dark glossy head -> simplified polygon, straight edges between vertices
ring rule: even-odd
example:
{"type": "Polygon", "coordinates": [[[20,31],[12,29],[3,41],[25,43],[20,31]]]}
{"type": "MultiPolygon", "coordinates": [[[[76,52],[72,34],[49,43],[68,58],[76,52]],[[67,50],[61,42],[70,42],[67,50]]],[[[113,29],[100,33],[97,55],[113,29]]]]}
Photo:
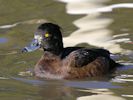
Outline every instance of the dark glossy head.
{"type": "Polygon", "coordinates": [[[53,53],[58,55],[59,54],[60,54],[63,49],[63,45],[62,36],[60,29],[61,28],[57,25],[52,23],[43,23],[45,24],[41,24],[38,28],[34,35],[34,38],[32,43],[27,47],[25,47],[23,51],[31,51],[36,50],[38,47],[43,47],[42,48],[45,50],[43,51],[49,51],[53,53]],[[33,47],[34,49],[32,50],[33,47]],[[31,49],[30,48],[31,47],[32,47],[31,49]],[[36,48],[34,47],[37,47],[37,48],[36,48]]]}

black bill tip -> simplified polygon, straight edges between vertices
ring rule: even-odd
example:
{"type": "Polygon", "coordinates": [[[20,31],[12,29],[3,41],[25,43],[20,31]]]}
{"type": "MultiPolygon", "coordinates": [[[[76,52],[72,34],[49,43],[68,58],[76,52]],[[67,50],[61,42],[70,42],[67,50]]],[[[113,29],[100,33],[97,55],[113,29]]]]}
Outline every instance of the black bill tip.
{"type": "Polygon", "coordinates": [[[27,52],[29,51],[25,48],[24,48],[20,51],[23,53],[27,52]]]}

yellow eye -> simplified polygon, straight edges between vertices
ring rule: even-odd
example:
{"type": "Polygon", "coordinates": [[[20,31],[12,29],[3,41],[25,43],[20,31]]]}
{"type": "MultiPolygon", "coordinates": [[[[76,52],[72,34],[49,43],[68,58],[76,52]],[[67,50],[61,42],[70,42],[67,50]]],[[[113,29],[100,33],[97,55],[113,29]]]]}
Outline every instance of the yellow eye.
{"type": "Polygon", "coordinates": [[[49,33],[47,31],[44,35],[45,38],[48,38],[49,37],[49,33]]]}

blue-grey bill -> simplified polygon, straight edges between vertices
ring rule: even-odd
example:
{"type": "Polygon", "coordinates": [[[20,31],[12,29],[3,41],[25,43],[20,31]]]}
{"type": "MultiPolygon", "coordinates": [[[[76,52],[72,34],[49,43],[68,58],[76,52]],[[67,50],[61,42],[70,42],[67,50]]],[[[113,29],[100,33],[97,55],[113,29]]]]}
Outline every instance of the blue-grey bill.
{"type": "Polygon", "coordinates": [[[27,46],[22,49],[22,52],[31,52],[36,50],[40,48],[40,45],[37,39],[33,39],[31,43],[27,46]]]}

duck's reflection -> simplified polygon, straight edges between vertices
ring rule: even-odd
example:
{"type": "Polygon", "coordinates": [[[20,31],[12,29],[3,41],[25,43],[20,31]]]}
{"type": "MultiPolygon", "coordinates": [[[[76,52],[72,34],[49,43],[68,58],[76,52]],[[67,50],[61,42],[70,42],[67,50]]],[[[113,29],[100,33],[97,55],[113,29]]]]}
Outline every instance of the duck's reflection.
{"type": "Polygon", "coordinates": [[[87,92],[89,93],[85,92],[77,91],[76,89],[66,86],[65,86],[62,84],[57,83],[59,84],[52,83],[54,84],[50,84],[46,86],[43,86],[40,92],[40,93],[44,100],[75,100],[77,97],[84,96],[92,95],[97,94],[95,93],[87,92]]]}
{"type": "Polygon", "coordinates": [[[94,100],[101,99],[101,100],[106,98],[106,100],[126,100],[121,97],[115,96],[114,97],[114,93],[110,91],[111,90],[104,88],[106,89],[102,88],[104,89],[91,89],[93,88],[87,89],[74,88],[61,84],[63,83],[56,82],[56,84],[54,83],[44,86],[41,87],[40,95],[42,96],[44,100],[94,100]]]}

